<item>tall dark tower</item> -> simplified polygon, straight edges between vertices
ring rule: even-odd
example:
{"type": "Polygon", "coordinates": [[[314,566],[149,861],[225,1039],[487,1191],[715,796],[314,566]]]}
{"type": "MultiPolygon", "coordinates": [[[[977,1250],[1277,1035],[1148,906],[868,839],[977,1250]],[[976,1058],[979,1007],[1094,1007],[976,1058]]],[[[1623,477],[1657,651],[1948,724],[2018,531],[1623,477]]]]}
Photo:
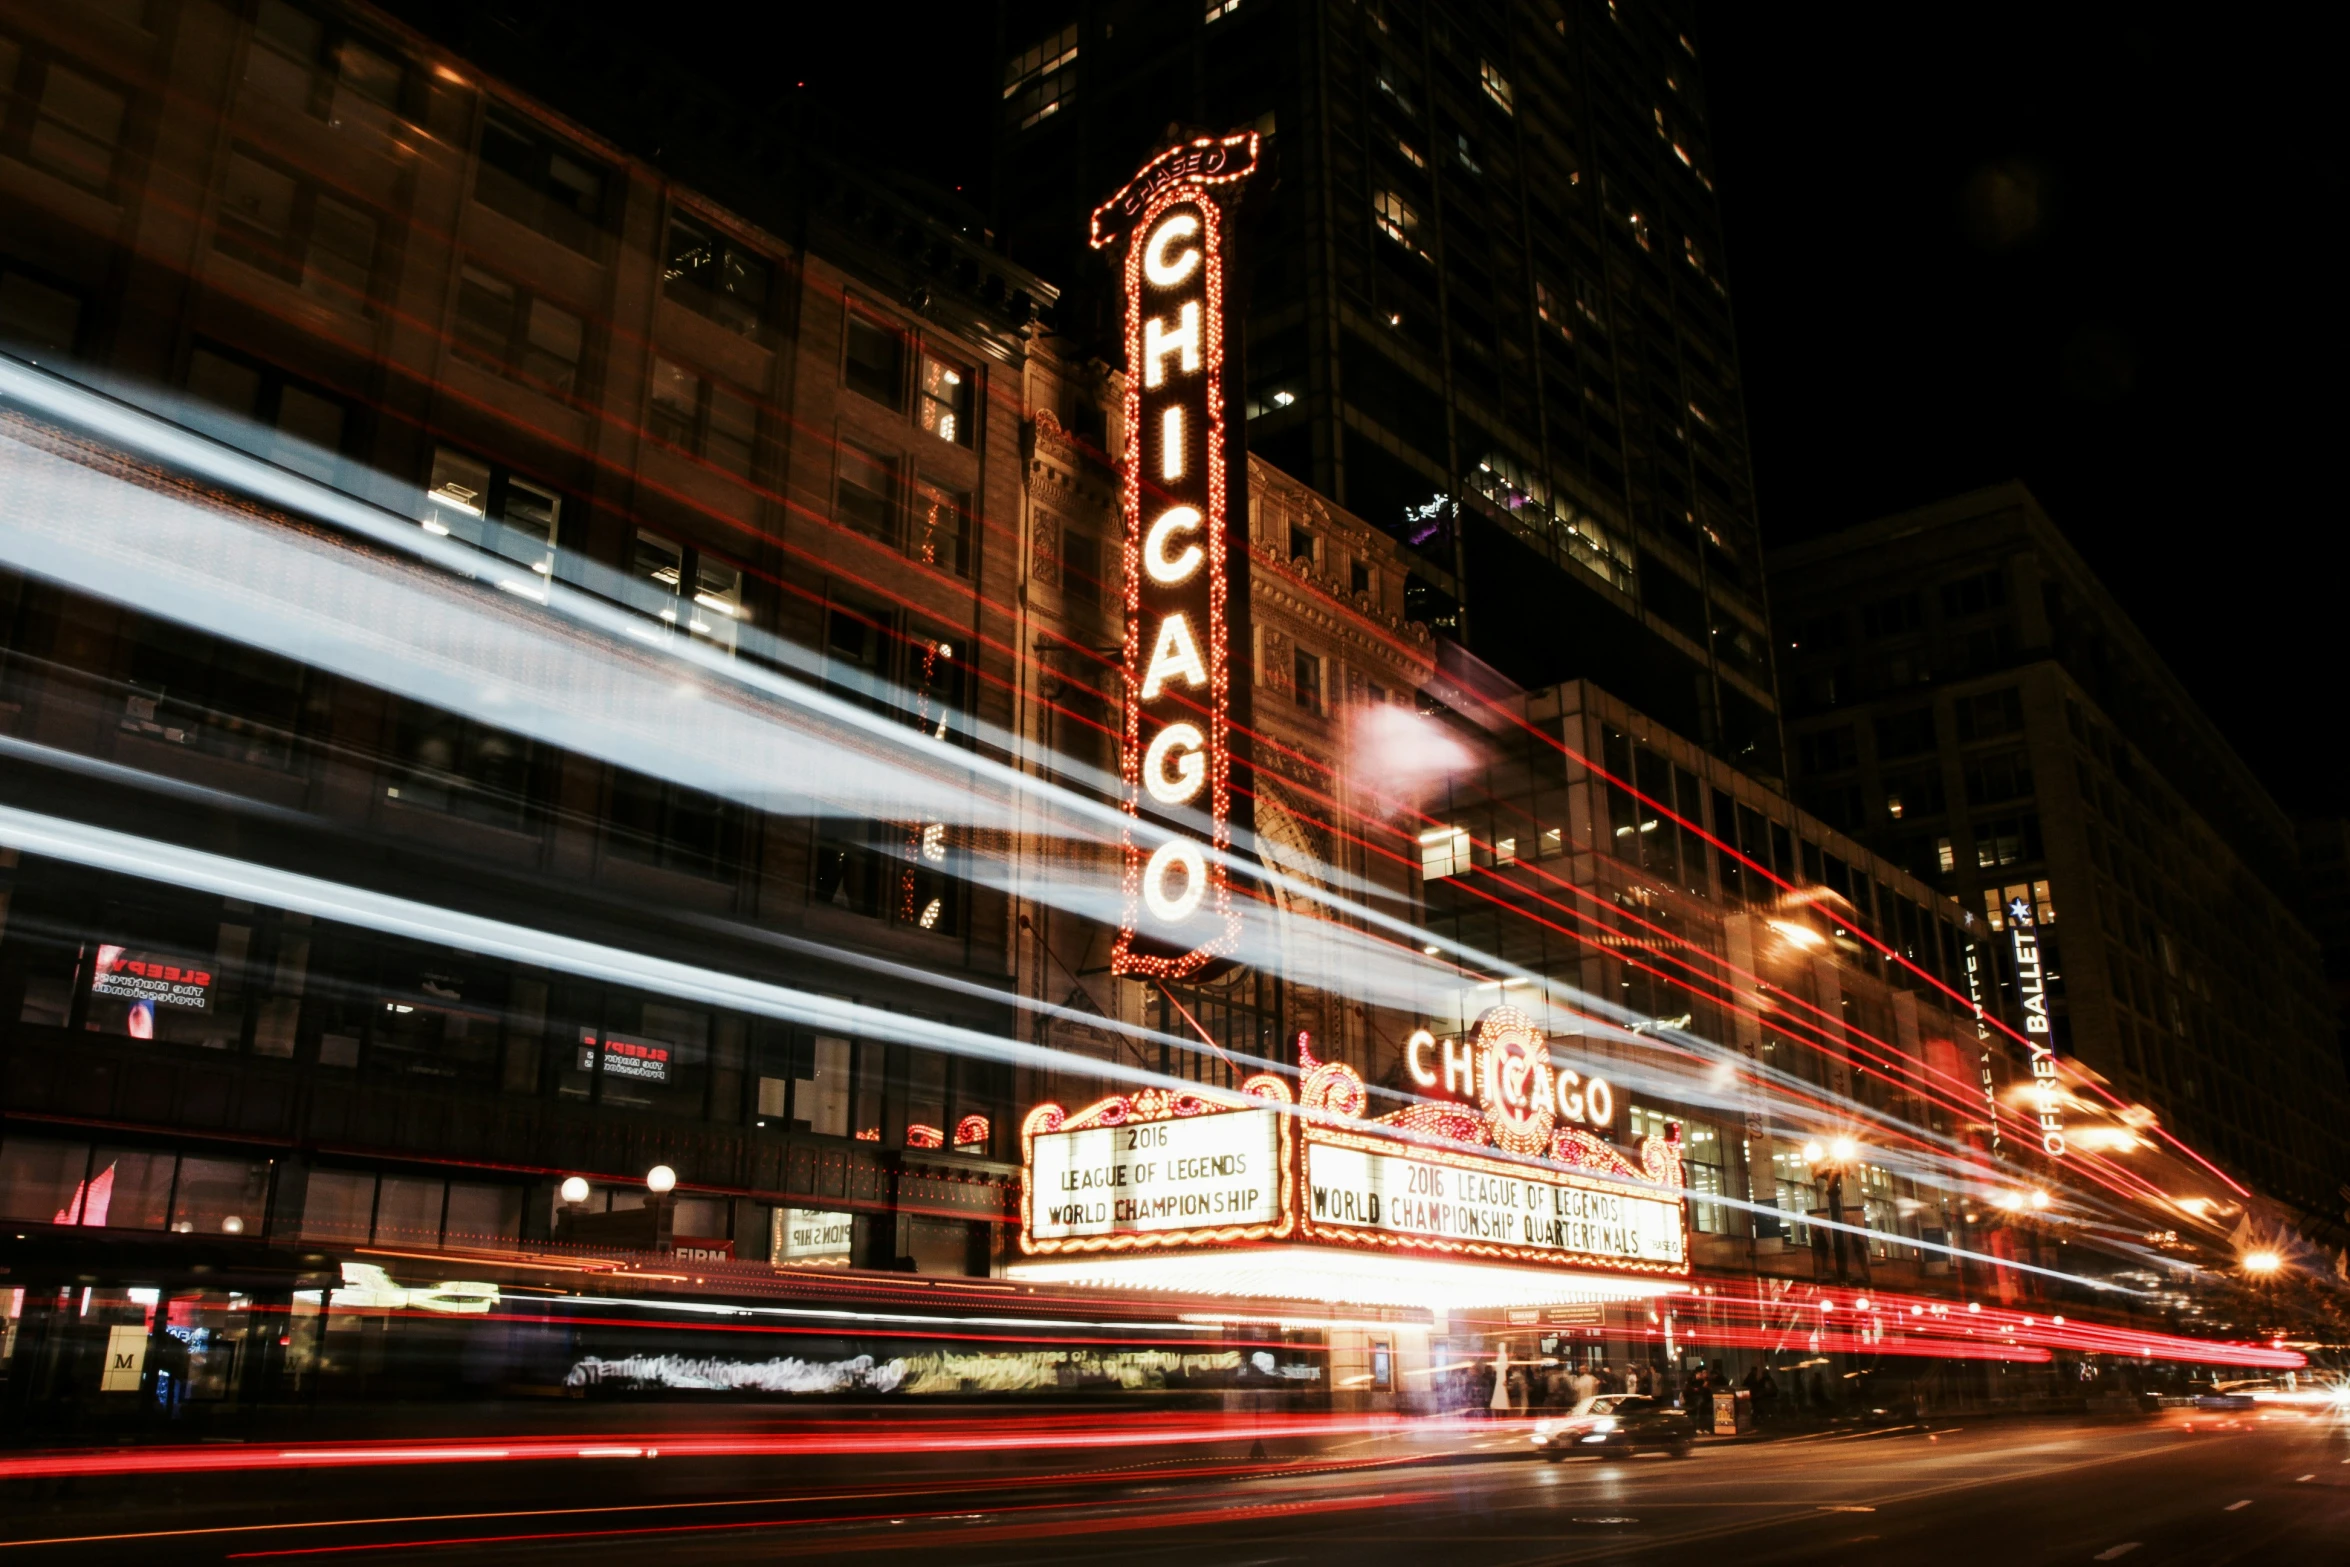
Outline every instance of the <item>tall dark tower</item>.
{"type": "Polygon", "coordinates": [[[1410,544],[1417,558],[1417,612],[1521,684],[1587,677],[1751,770],[1774,776],[1781,766],[1753,488],[1696,39],[1674,3],[1547,0],[1202,0],[1193,4],[1004,0],[995,225],[1015,258],[1071,286],[1056,325],[1113,363],[1118,361],[1116,279],[1082,247],[1084,212],[1151,150],[1169,122],[1255,126],[1264,137],[1267,189],[1247,214],[1245,414],[1250,448],[1410,544]]]}

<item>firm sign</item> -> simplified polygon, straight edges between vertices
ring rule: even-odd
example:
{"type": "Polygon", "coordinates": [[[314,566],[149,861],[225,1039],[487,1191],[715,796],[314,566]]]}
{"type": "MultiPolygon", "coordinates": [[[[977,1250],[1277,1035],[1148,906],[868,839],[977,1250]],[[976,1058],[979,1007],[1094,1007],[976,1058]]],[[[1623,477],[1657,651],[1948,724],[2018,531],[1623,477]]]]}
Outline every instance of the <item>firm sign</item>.
{"type": "Polygon", "coordinates": [[[1091,243],[1100,249],[1123,241],[1126,357],[1123,562],[1127,619],[1123,669],[1127,692],[1122,749],[1127,826],[1121,926],[1111,959],[1114,971],[1169,979],[1197,973],[1235,945],[1240,927],[1224,864],[1232,827],[1231,581],[1227,518],[1240,477],[1227,474],[1224,291],[1229,222],[1216,190],[1245,178],[1255,166],[1257,137],[1251,132],[1191,142],[1157,156],[1093,215],[1091,243]]]}

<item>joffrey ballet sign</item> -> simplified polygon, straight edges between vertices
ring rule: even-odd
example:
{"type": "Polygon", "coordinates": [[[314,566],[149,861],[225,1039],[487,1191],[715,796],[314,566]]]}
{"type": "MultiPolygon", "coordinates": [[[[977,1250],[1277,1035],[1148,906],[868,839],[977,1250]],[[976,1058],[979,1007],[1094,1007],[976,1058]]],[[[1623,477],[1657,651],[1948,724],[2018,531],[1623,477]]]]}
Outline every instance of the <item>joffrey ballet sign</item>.
{"type": "Polygon", "coordinates": [[[1226,528],[1243,475],[1227,473],[1225,276],[1229,257],[1229,218],[1220,197],[1255,168],[1255,132],[1192,141],[1159,154],[1093,215],[1090,239],[1097,249],[1124,243],[1126,378],[1123,480],[1126,702],[1122,750],[1127,826],[1121,926],[1111,962],[1117,972],[1173,979],[1197,973],[1235,946],[1240,925],[1223,861],[1232,839],[1232,563],[1226,528]]]}

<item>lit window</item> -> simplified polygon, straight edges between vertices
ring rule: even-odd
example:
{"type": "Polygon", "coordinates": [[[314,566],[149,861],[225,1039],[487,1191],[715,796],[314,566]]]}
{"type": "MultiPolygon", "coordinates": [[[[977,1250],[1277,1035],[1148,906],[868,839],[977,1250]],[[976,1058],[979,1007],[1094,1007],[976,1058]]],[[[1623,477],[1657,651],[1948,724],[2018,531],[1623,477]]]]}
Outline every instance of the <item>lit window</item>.
{"type": "Polygon", "coordinates": [[[1946,873],[1954,871],[1956,867],[1956,858],[1951,838],[1945,836],[1936,838],[1936,861],[1939,871],[1946,873]]]}
{"type": "Polygon", "coordinates": [[[1567,319],[1565,306],[1549,284],[1537,281],[1536,296],[1538,315],[1543,322],[1559,331],[1562,335],[1572,342],[1573,332],[1567,319]]]}
{"type": "Polygon", "coordinates": [[[1503,837],[1495,839],[1494,852],[1494,862],[1497,866],[1515,863],[1517,856],[1517,845],[1515,837],[1503,837]]]}
{"type": "Polygon", "coordinates": [[[497,585],[522,596],[545,600],[544,579],[553,573],[562,499],[548,488],[517,478],[508,470],[443,446],[435,450],[431,479],[420,523],[427,532],[457,539],[518,566],[522,570],[492,574],[497,585]]]}
{"type": "Polygon", "coordinates": [[[1514,103],[1512,90],[1508,81],[1491,61],[1481,61],[1482,84],[1487,96],[1505,112],[1514,114],[1514,103]]]}
{"type": "Polygon", "coordinates": [[[918,478],[913,485],[913,506],[908,539],[909,553],[922,562],[960,576],[969,570],[968,520],[970,503],[967,494],[918,478]]]}
{"type": "Polygon", "coordinates": [[[1008,106],[1007,113],[1024,130],[1066,108],[1073,98],[1076,81],[1074,67],[1078,54],[1078,27],[1073,23],[1007,62],[1002,95],[1008,106]]]}
{"type": "Polygon", "coordinates": [[[1425,169],[1425,159],[1412,145],[1398,137],[1395,144],[1400,155],[1415,168],[1425,169]]]}
{"type": "Polygon", "coordinates": [[[1237,11],[1243,0],[1205,0],[1205,22],[1211,24],[1237,11]]]}
{"type": "Polygon", "coordinates": [[[922,428],[951,444],[969,446],[972,440],[973,377],[967,372],[926,355],[921,360],[920,417],[922,428]]]}
{"type": "Polygon", "coordinates": [[[1471,868],[1471,838],[1465,830],[1455,827],[1442,827],[1420,834],[1423,880],[1441,879],[1465,873],[1471,868]]]}
{"type": "Polygon", "coordinates": [[[1396,191],[1380,191],[1375,198],[1375,220],[1381,232],[1407,248],[1417,251],[1416,238],[1417,215],[1396,191]]]}

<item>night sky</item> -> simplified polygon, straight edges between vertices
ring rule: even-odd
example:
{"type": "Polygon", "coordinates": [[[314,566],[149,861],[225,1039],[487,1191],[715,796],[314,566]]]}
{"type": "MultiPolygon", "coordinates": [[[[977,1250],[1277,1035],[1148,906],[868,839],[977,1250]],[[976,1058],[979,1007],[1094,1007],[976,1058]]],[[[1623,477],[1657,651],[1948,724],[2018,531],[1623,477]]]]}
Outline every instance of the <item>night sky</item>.
{"type": "Polygon", "coordinates": [[[1766,540],[1790,542],[2007,478],[2022,478],[2284,806],[2299,813],[2350,813],[2333,727],[2341,708],[2345,549],[2340,491],[2342,297],[2336,241],[2343,186],[2335,84],[2321,73],[2339,40],[2186,8],[1806,7],[1703,0],[1698,11],[1766,540]]]}
{"type": "MultiPolygon", "coordinates": [[[[1820,7],[1699,0],[1696,35],[1705,67],[1766,542],[1789,542],[2013,477],[2025,481],[2288,810],[2350,815],[2350,782],[2329,757],[2350,557],[2331,469],[2340,459],[2342,304],[2332,227],[2343,196],[2333,82],[2323,76],[2338,41],[2311,22],[2184,8],[1820,7]]],[[[805,93],[881,164],[955,188],[984,209],[995,42],[992,6],[759,8],[716,1],[721,25],[647,40],[754,106],[805,93]]],[[[613,7],[616,22],[642,30],[641,7],[613,7]]]]}

